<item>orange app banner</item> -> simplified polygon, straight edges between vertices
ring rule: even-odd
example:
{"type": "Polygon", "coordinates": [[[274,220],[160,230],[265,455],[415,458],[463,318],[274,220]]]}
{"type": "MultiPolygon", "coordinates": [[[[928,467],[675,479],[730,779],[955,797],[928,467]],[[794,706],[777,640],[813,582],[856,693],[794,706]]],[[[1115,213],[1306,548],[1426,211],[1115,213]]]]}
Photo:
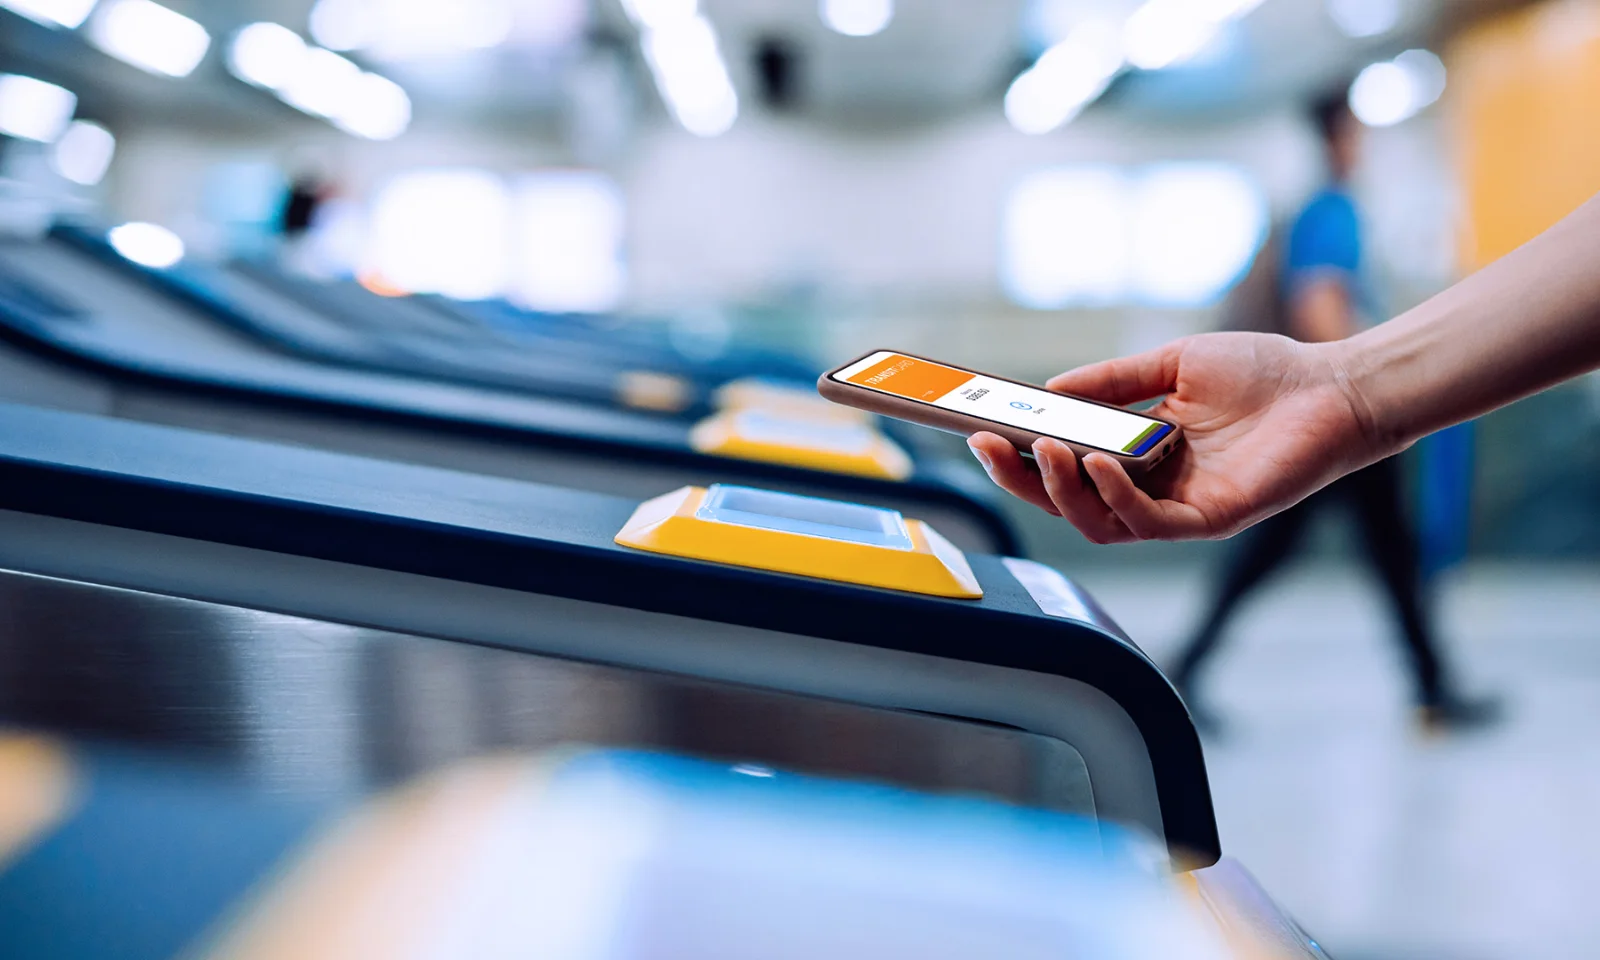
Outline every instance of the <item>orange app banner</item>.
{"type": "Polygon", "coordinates": [[[879,364],[857,373],[849,378],[850,382],[915,400],[935,401],[973,379],[974,374],[964,371],[899,355],[892,355],[879,364]]]}

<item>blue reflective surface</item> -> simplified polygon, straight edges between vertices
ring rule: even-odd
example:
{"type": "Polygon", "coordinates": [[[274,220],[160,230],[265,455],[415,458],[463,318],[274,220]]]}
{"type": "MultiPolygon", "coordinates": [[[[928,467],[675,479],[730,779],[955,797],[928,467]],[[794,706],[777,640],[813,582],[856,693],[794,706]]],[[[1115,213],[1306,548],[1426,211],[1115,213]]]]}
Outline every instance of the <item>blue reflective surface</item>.
{"type": "Polygon", "coordinates": [[[747,487],[716,484],[711,486],[695,516],[702,520],[826,538],[833,540],[910,551],[913,545],[902,515],[897,511],[844,502],[777,492],[747,487]]]}

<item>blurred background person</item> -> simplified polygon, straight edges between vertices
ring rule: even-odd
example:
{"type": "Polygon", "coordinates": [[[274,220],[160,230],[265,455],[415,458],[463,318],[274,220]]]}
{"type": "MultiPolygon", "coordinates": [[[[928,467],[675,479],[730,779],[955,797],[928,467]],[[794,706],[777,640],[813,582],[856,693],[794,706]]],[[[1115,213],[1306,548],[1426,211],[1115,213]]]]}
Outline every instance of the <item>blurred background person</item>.
{"type": "Polygon", "coordinates": [[[323,204],[331,193],[331,188],[319,174],[305,172],[295,177],[286,193],[279,217],[279,231],[286,241],[296,241],[310,231],[323,204]]]}
{"type": "Polygon", "coordinates": [[[285,187],[271,229],[276,234],[278,262],[289,274],[324,280],[343,279],[352,276],[359,261],[366,228],[367,213],[360,201],[349,196],[336,179],[313,167],[301,171],[285,187]]]}
{"type": "Polygon", "coordinates": [[[287,269],[298,274],[314,274],[316,234],[325,206],[336,194],[334,187],[319,172],[303,171],[293,178],[285,191],[275,226],[280,240],[280,260],[287,269]]]}
{"type": "MultiPolygon", "coordinates": [[[[1219,585],[1198,630],[1180,651],[1170,674],[1202,728],[1218,730],[1220,720],[1198,692],[1199,673],[1216,650],[1238,605],[1284,565],[1304,543],[1312,520],[1331,509],[1343,508],[1359,531],[1364,558],[1385,589],[1401,639],[1421,723],[1433,730],[1479,727],[1497,717],[1496,701],[1462,695],[1446,668],[1420,582],[1420,562],[1415,533],[1404,508],[1401,465],[1391,457],[1362,470],[1238,536],[1225,564],[1219,585]]],[[[1267,316],[1235,318],[1238,326],[1278,333],[1311,343],[1344,339],[1385,313],[1375,300],[1362,246],[1363,221],[1349,185],[1361,156],[1363,127],[1351,111],[1344,86],[1318,97],[1308,112],[1323,146],[1329,179],[1297,215],[1282,242],[1266,246],[1246,283],[1275,285],[1277,297],[1243,296],[1233,309],[1261,310],[1267,316]]]]}

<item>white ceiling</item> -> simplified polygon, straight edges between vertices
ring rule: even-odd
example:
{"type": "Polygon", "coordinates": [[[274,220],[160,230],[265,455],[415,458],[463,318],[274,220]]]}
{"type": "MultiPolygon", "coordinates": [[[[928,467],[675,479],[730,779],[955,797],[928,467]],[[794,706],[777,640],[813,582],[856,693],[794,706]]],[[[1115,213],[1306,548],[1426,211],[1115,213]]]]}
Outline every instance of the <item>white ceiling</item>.
{"type": "MultiPolygon", "coordinates": [[[[1022,24],[1026,0],[898,0],[894,21],[880,34],[859,39],[835,34],[820,22],[816,0],[702,0],[703,8],[717,29],[735,80],[748,104],[757,89],[750,56],[761,37],[781,36],[800,52],[800,80],[806,113],[823,122],[915,122],[998,103],[1007,82],[1028,59],[1022,24]]],[[[1322,0],[1264,0],[1210,62],[1187,69],[1124,77],[1100,107],[1175,117],[1251,109],[1274,100],[1298,98],[1382,55],[1432,39],[1451,22],[1519,0],[1406,0],[1406,20],[1388,37],[1356,42],[1340,34],[1326,15],[1322,0]]],[[[152,78],[98,54],[71,34],[49,31],[0,10],[0,52],[7,70],[25,69],[74,86],[87,106],[109,114],[182,116],[198,124],[248,124],[255,115],[292,124],[285,107],[228,79],[215,52],[190,81],[152,78]]],[[[525,122],[549,114],[560,97],[562,52],[500,51],[467,64],[384,67],[412,91],[420,116],[431,110],[461,112],[493,122],[525,122]]],[[[219,39],[252,20],[273,19],[304,32],[312,0],[162,0],[205,24],[219,39]]],[[[631,50],[634,37],[617,0],[594,0],[593,23],[622,37],[631,50]]],[[[640,70],[645,102],[655,101],[640,70]]]]}

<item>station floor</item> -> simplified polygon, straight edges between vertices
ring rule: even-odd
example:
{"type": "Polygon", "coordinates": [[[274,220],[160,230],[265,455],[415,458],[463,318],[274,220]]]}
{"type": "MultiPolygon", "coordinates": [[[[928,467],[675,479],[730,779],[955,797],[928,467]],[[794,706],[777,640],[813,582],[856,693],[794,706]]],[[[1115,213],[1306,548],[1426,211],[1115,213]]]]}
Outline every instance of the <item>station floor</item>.
{"type": "MultiPolygon", "coordinates": [[[[1441,632],[1469,686],[1504,696],[1506,719],[1490,731],[1431,739],[1414,726],[1387,609],[1363,570],[1331,560],[1308,560],[1291,568],[1242,609],[1207,679],[1209,695],[1226,726],[1205,744],[1225,850],[1245,863],[1301,922],[1342,960],[1559,960],[1600,956],[1600,649],[1600,565],[1476,564],[1444,577],[1435,596],[1441,632]]],[[[1163,662],[1182,640],[1206,599],[1206,563],[1181,562],[1169,568],[1062,561],[1059,566],[1092,592],[1146,650],[1163,662]]]]}

